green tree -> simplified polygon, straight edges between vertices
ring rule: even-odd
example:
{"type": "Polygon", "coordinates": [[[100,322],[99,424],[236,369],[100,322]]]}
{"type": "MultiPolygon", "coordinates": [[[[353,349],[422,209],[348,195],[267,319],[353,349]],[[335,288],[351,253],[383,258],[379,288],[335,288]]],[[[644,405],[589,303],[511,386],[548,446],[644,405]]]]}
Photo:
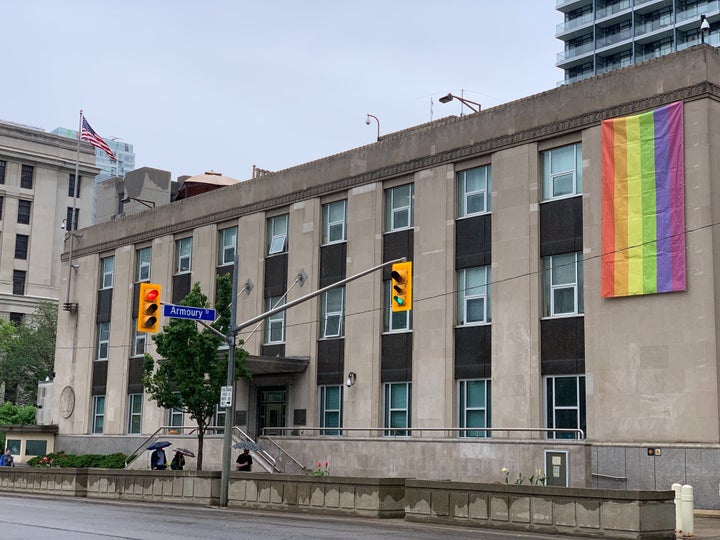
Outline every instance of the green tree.
{"type": "MultiPolygon", "coordinates": [[[[36,422],[36,410],[35,406],[28,405],[24,406],[20,406],[10,402],[0,403],[0,425],[34,425],[36,422]]],[[[6,436],[5,432],[0,432],[0,449],[4,449],[6,436]]]]}
{"type": "Polygon", "coordinates": [[[53,372],[57,323],[57,305],[50,302],[42,302],[33,315],[26,317],[22,324],[17,326],[7,322],[0,322],[0,373],[5,384],[5,400],[22,405],[35,404],[38,382],[43,380],[53,372]]]}
{"type": "MultiPolygon", "coordinates": [[[[219,401],[221,386],[225,385],[227,377],[227,350],[217,350],[225,341],[207,328],[200,329],[197,322],[185,319],[173,319],[154,338],[160,358],[157,362],[150,354],[145,354],[143,384],[151,399],[164,409],[177,408],[188,414],[196,422],[198,442],[197,470],[202,470],[204,437],[219,401]]],[[[221,276],[217,281],[216,308],[220,319],[212,326],[225,335],[228,330],[230,315],[231,284],[228,276],[221,276]]],[[[208,307],[207,297],[202,293],[199,283],[195,283],[181,305],[197,307],[208,307]]],[[[247,352],[237,346],[235,355],[237,379],[250,376],[243,365],[247,352]]]]}

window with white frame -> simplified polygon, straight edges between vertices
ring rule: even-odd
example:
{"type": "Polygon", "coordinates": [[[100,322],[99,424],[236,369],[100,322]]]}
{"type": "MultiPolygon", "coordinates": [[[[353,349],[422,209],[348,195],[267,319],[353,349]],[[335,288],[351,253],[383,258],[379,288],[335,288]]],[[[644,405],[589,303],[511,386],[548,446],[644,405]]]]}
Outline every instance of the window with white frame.
{"type": "Polygon", "coordinates": [[[343,336],[344,331],[343,327],[344,317],[344,297],[345,287],[339,287],[325,292],[321,297],[321,338],[330,338],[343,336]]]}
{"type": "Polygon", "coordinates": [[[549,150],[542,152],[543,181],[542,186],[542,200],[546,201],[564,197],[577,195],[582,193],[582,143],[578,143],[549,150]]]}
{"type": "Polygon", "coordinates": [[[93,397],[93,407],[92,430],[92,434],[102,434],[104,431],[105,397],[104,395],[97,395],[93,397]]]}
{"type": "Polygon", "coordinates": [[[346,200],[342,200],[322,205],[323,220],[322,241],[323,245],[342,242],[346,241],[346,200]]]}
{"type": "Polygon", "coordinates": [[[323,428],[336,428],[334,429],[324,429],[320,431],[320,435],[341,435],[342,431],[338,428],[342,428],[342,401],[343,389],[342,385],[328,385],[319,387],[320,397],[319,426],[323,428]]]}
{"type": "Polygon", "coordinates": [[[384,283],[384,297],[385,299],[383,313],[384,313],[383,328],[383,332],[402,332],[412,330],[412,310],[393,312],[391,308],[392,304],[392,281],[387,279],[384,283]]]}
{"type": "MultiPolygon", "coordinates": [[[[545,376],[546,427],[560,429],[582,429],[585,437],[587,436],[585,401],[585,375],[567,375],[565,376],[545,376]]],[[[557,439],[572,439],[577,438],[577,432],[561,432],[547,431],[547,437],[557,439]]]]}
{"type": "Polygon", "coordinates": [[[101,285],[100,289],[109,289],[113,287],[114,265],[114,255],[109,257],[105,257],[100,260],[100,281],[101,285]]]}
{"type": "Polygon", "coordinates": [[[151,269],[152,249],[149,247],[137,249],[136,254],[135,279],[136,282],[146,282],[150,280],[151,276],[151,269]]]}
{"type": "MultiPolygon", "coordinates": [[[[168,409],[168,425],[175,427],[182,427],[184,424],[184,415],[183,411],[181,407],[176,407],[174,408],[168,409]]],[[[178,395],[177,391],[175,394],[178,395]]]]}
{"type": "Polygon", "coordinates": [[[135,326],[133,329],[133,334],[131,356],[136,357],[144,356],[146,352],[147,342],[147,333],[143,332],[139,332],[135,326]]]}
{"type": "Polygon", "coordinates": [[[491,321],[490,298],[490,282],[491,270],[489,265],[459,270],[457,274],[457,321],[459,326],[487,323],[491,321]]]}
{"type": "Polygon", "coordinates": [[[109,348],[110,322],[98,323],[97,330],[97,353],[96,360],[108,360],[109,348]]]}
{"type": "Polygon", "coordinates": [[[234,263],[237,240],[237,227],[230,227],[219,231],[218,236],[218,266],[231,265],[234,263]]]}
{"type": "Polygon", "coordinates": [[[411,422],[411,383],[406,382],[402,383],[384,383],[384,422],[384,436],[409,436],[410,432],[406,428],[412,427],[411,422]]]}
{"type": "Polygon", "coordinates": [[[385,190],[385,232],[389,232],[407,229],[413,227],[413,184],[408,184],[385,190]]]}
{"type": "Polygon", "coordinates": [[[192,237],[176,240],[175,253],[175,275],[191,272],[192,252],[192,237]]]}
{"type": "Polygon", "coordinates": [[[578,252],[546,257],[542,259],[543,279],[543,317],[558,317],[582,314],[584,310],[583,289],[583,267],[582,254],[578,252]]]}
{"type": "MultiPolygon", "coordinates": [[[[285,343],[285,311],[281,311],[266,318],[265,322],[264,339],[264,345],[285,343]]],[[[285,304],[285,299],[282,297],[268,297],[266,300],[266,311],[285,304]]]]}
{"type": "Polygon", "coordinates": [[[285,215],[275,216],[267,219],[267,251],[268,255],[272,255],[287,252],[288,214],[283,214],[285,215]]]}
{"type": "Polygon", "coordinates": [[[143,394],[140,393],[136,394],[128,394],[128,434],[141,434],[142,409],[143,399],[143,394]]]}
{"type": "MultiPolygon", "coordinates": [[[[460,428],[487,428],[491,427],[491,381],[488,379],[477,379],[473,380],[458,380],[458,403],[459,407],[458,418],[458,424],[460,428]]],[[[491,433],[487,431],[479,430],[459,431],[459,437],[490,437],[491,433]]]]}
{"type": "Polygon", "coordinates": [[[226,408],[215,405],[215,412],[213,416],[212,426],[216,427],[210,433],[217,435],[224,434],[225,417],[226,413],[226,408]]]}
{"type": "Polygon", "coordinates": [[[458,172],[457,175],[457,216],[460,218],[487,213],[491,211],[491,170],[489,165],[484,166],[458,172]]]}

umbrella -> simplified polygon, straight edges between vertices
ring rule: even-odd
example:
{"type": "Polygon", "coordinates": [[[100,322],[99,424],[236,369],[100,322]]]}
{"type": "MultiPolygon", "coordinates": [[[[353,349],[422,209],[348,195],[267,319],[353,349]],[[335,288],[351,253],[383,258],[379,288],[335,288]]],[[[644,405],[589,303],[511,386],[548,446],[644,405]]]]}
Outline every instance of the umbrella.
{"type": "Polygon", "coordinates": [[[181,454],[185,456],[194,457],[195,457],[195,454],[191,451],[187,449],[183,448],[176,448],[175,451],[176,452],[181,454]]]}
{"type": "Polygon", "coordinates": [[[251,451],[259,451],[263,449],[257,444],[253,441],[249,440],[244,440],[238,442],[233,445],[233,448],[240,449],[247,449],[251,451]]]}
{"type": "Polygon", "coordinates": [[[173,444],[167,441],[156,441],[148,446],[145,450],[154,450],[160,448],[164,448],[173,444]]]}

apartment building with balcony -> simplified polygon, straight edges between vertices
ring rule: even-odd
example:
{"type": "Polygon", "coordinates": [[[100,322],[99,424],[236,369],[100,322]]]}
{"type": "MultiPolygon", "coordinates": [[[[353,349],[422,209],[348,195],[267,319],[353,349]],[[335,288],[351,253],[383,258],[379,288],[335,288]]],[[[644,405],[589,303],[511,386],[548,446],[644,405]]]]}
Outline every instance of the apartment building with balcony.
{"type": "Polygon", "coordinates": [[[556,9],[564,14],[564,22],[557,25],[556,37],[564,43],[564,50],[557,55],[557,66],[565,71],[564,85],[586,78],[687,48],[704,42],[716,46],[720,45],[720,1],[716,0],[556,0],[556,9]],[[700,31],[701,15],[705,16],[710,26],[704,33],[700,31]]]}

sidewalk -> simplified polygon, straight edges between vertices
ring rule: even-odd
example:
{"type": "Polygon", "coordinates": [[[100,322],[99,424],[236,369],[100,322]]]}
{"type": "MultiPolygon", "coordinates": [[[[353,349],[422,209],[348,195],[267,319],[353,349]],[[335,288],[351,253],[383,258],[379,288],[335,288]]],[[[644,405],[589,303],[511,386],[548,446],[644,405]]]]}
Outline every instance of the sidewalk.
{"type": "MultiPolygon", "coordinates": [[[[696,515],[694,521],[694,536],[689,538],[712,539],[720,540],[720,515],[696,515]]],[[[683,535],[678,535],[678,538],[683,538],[683,535]]]]}

